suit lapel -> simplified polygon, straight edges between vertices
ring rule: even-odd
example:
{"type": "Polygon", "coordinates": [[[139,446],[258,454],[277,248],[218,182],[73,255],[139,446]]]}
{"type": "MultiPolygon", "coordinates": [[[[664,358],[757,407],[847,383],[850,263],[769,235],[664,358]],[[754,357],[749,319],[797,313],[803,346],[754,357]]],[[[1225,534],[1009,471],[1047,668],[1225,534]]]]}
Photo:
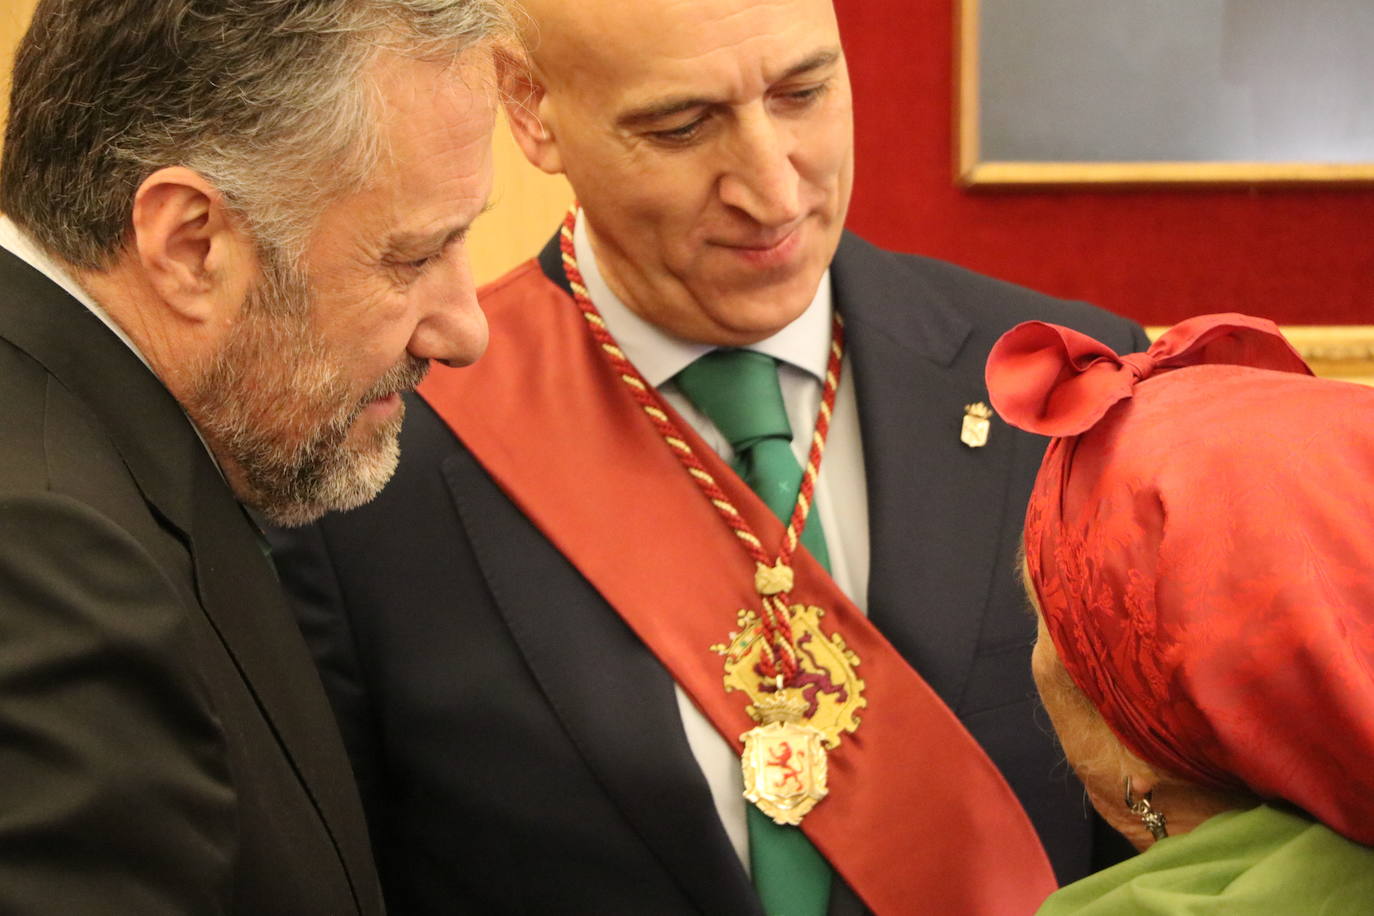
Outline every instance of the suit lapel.
{"type": "Polygon", "coordinates": [[[971,449],[959,442],[965,404],[986,400],[981,363],[961,352],[973,329],[948,299],[924,283],[901,259],[846,234],[831,268],[836,302],[846,322],[858,401],[870,517],[871,566],[868,598],[870,618],[950,707],[956,708],[971,668],[995,565],[1014,445],[1012,436],[994,434],[984,448],[971,449]]]}
{"type": "Polygon", "coordinates": [[[342,776],[351,773],[329,705],[311,659],[286,607],[279,583],[241,506],[232,498],[209,460],[197,465],[198,480],[193,492],[192,551],[198,590],[202,606],[319,813],[343,864],[361,912],[378,910],[381,904],[373,899],[374,873],[366,830],[355,786],[342,776]]]}
{"type": "Polygon", "coordinates": [[[686,741],[670,675],[593,588],[514,505],[467,451],[456,451],[443,464],[445,480],[497,604],[526,662],[584,760],[631,826],[696,907],[712,914],[760,914],[754,891],[717,818],[709,790],[686,741]]]}
{"type": "Polygon", "coordinates": [[[349,877],[369,908],[373,873],[363,820],[353,785],[337,777],[350,772],[323,691],[299,632],[295,629],[269,563],[258,548],[251,524],[223,481],[179,404],[153,374],[96,316],[31,267],[0,248],[0,272],[7,301],[0,309],[0,333],[43,365],[91,409],[109,435],[150,506],[183,541],[192,557],[202,607],[236,664],[334,838],[349,877]]]}

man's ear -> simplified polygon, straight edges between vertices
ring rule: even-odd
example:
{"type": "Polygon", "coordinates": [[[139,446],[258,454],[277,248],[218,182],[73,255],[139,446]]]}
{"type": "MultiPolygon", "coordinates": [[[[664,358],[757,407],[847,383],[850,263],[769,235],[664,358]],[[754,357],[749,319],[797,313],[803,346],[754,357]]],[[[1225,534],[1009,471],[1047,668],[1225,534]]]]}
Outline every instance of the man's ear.
{"type": "Polygon", "coordinates": [[[548,174],[562,174],[564,170],[556,139],[544,116],[547,108],[547,92],[540,77],[535,73],[531,62],[527,56],[506,51],[496,54],[495,66],[503,104],[514,139],[530,163],[548,174]]]}
{"type": "Polygon", "coordinates": [[[136,193],[132,215],[135,255],[147,281],[167,305],[189,322],[204,322],[235,315],[253,282],[257,250],[241,221],[230,210],[221,193],[195,171],[177,165],[161,169],[146,178],[136,193]]]}

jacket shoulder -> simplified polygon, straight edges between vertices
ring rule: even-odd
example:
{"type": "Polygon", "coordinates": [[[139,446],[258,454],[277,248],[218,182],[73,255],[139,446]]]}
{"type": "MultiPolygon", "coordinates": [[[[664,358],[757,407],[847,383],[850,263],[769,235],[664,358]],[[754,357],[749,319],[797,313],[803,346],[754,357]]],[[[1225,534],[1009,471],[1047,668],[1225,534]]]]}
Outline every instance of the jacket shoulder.
{"type": "Polygon", "coordinates": [[[143,521],[148,515],[147,506],[113,442],[89,407],[29,355],[0,337],[0,382],[8,394],[0,400],[0,490],[10,494],[47,492],[75,497],[106,517],[143,521]]]}
{"type": "Polygon", "coordinates": [[[6,396],[0,399],[0,487],[7,489],[42,490],[49,484],[45,437],[48,388],[51,378],[43,367],[8,341],[0,337],[0,383],[5,386],[6,396]]]}
{"type": "Polygon", "coordinates": [[[1120,353],[1144,349],[1148,342],[1139,323],[1085,302],[1059,298],[951,263],[928,257],[885,250],[847,233],[834,264],[837,288],[862,290],[861,295],[877,294],[890,301],[937,312],[944,310],[947,324],[963,324],[970,337],[992,341],[1022,321],[1039,320],[1071,327],[1113,346],[1120,353]]]}

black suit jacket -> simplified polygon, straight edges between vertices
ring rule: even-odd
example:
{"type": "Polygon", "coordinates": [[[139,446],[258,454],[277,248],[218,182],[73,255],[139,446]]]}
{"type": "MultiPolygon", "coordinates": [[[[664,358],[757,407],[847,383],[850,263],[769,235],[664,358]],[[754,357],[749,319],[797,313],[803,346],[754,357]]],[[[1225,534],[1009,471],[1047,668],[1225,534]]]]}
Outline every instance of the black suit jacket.
{"type": "MultiPolygon", "coordinates": [[[[280,566],[336,707],[361,781],[388,900],[398,913],[657,913],[759,914],[757,898],[715,814],[709,791],[686,743],[670,676],[582,577],[522,514],[425,404],[412,398],[402,438],[401,469],[375,503],[308,529],[276,534],[280,566]]],[[[1094,822],[1039,709],[1028,667],[1034,629],[1014,564],[1025,503],[1045,442],[995,422],[988,446],[972,451],[958,441],[965,405],[986,399],[982,372],[988,349],[1003,331],[1030,317],[1072,325],[1126,352],[1147,344],[1139,327],[1085,305],[1058,301],[935,261],[883,252],[848,234],[832,265],[836,305],[844,315],[860,413],[871,528],[870,617],[986,748],[1028,810],[1063,881],[1082,876],[1094,866],[1094,822]]],[[[940,840],[938,826],[912,828],[911,855],[940,840]]],[[[567,288],[553,245],[540,258],[546,274],[567,288]]],[[[538,430],[511,430],[516,446],[539,448],[538,430]]],[[[625,544],[629,562],[637,550],[672,549],[666,544],[625,544]]],[[[842,891],[831,911],[856,907],[842,891]]]]}
{"type": "Polygon", "coordinates": [[[176,401],[129,349],[86,308],[9,252],[0,250],[0,536],[0,913],[84,914],[376,914],[382,909],[364,823],[347,761],[316,673],[253,530],[176,401]]]}

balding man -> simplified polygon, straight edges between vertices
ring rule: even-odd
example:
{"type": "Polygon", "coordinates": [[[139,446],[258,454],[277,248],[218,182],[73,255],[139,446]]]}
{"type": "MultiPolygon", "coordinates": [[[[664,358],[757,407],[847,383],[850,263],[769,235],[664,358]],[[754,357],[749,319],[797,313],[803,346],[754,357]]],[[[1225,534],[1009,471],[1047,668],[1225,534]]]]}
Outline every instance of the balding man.
{"type": "Polygon", "coordinates": [[[1076,877],[1093,867],[1093,825],[1046,729],[1036,721],[1028,661],[1033,632],[1013,570],[1023,505],[1044,444],[990,418],[981,374],[987,350],[1002,332],[1027,317],[1069,323],[1128,347],[1144,345],[1139,327],[1078,304],[1057,301],[932,261],[882,252],[843,231],[853,167],[850,85],[830,0],[587,0],[530,2],[532,60],[504,73],[514,136],[534,165],[568,177],[582,206],[543,253],[481,293],[496,340],[477,368],[432,373],[407,419],[398,477],[374,504],[283,539],[281,559],[354,754],[389,900],[399,912],[673,913],[1030,912],[1056,880],[1076,877]]]}
{"type": "Polygon", "coordinates": [[[418,383],[430,358],[465,364],[485,346],[486,329],[469,280],[460,240],[488,196],[492,39],[509,29],[501,7],[485,0],[42,0],[17,54],[0,185],[0,479],[0,912],[8,914],[277,914],[335,916],[384,911],[358,796],[324,692],[245,506],[280,522],[300,522],[369,500],[394,470],[403,391],[418,383]]]}

